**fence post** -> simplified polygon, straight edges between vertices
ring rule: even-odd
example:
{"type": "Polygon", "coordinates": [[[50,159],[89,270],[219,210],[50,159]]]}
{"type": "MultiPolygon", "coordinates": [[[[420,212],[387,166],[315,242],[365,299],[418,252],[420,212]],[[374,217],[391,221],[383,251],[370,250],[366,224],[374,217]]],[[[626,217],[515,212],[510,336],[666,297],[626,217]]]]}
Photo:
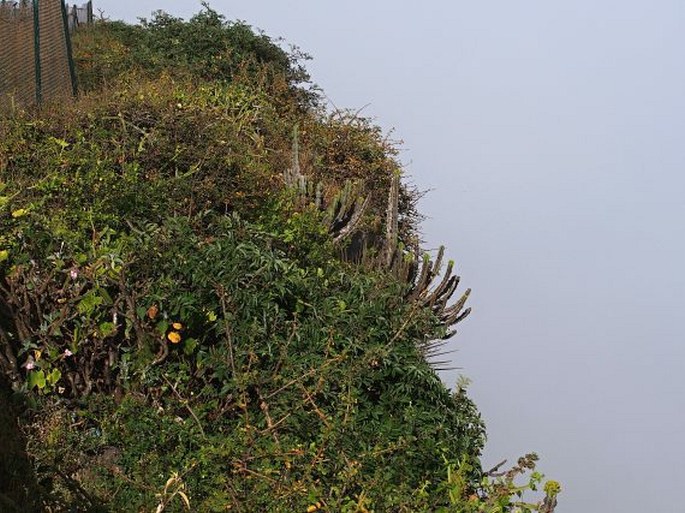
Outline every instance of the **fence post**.
{"type": "Polygon", "coordinates": [[[64,0],[61,0],[61,8],[64,30],[68,63],[72,86],[72,93],[75,97],[78,91],[77,82],[77,78],[74,65],[71,41],[69,27],[67,8],[64,0]]]}
{"type": "Polygon", "coordinates": [[[94,21],[93,16],[93,5],[92,0],[89,0],[87,4],[87,23],[88,25],[92,25],[94,21]]]}
{"type": "Polygon", "coordinates": [[[41,66],[40,43],[40,27],[39,4],[39,0],[33,0],[32,4],[33,6],[34,39],[34,50],[35,72],[36,96],[37,105],[42,102],[42,85],[41,66]]]}

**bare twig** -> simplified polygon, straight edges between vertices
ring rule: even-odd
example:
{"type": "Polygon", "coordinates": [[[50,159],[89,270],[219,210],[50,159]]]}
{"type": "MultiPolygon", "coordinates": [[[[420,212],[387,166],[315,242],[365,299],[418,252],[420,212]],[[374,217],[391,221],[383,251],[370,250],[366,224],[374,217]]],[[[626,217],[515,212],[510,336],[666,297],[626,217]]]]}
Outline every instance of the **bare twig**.
{"type": "Polygon", "coordinates": [[[265,399],[269,399],[274,396],[278,394],[284,390],[306,378],[327,367],[333,363],[340,360],[343,357],[337,357],[331,359],[327,361],[320,367],[311,369],[302,375],[298,377],[293,379],[287,383],[276,390],[267,395],[265,399]]]}
{"type": "Polygon", "coordinates": [[[165,381],[171,388],[174,393],[191,415],[197,424],[200,430],[202,437],[206,439],[206,435],[199,419],[189,404],[189,401],[181,396],[174,385],[168,380],[166,376],[162,375],[162,376],[165,381]]]}
{"type": "Polygon", "coordinates": [[[305,387],[300,384],[300,387],[305,398],[312,406],[315,412],[326,426],[326,427],[330,429],[331,425],[329,421],[325,415],[318,407],[314,401],[310,393],[306,389],[305,387]]]}
{"type": "Polygon", "coordinates": [[[258,388],[257,391],[260,401],[260,408],[265,416],[268,428],[268,431],[270,431],[279,450],[281,449],[280,441],[277,434],[275,427],[269,412],[269,408],[268,404],[262,395],[258,388]]]}

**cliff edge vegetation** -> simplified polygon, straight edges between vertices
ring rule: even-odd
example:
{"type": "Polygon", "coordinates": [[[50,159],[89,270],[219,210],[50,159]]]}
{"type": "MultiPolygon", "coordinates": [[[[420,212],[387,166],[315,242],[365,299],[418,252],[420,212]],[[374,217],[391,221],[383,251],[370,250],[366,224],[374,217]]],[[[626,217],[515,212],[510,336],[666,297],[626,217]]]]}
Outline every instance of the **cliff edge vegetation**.
{"type": "Polygon", "coordinates": [[[434,371],[441,345],[468,314],[467,296],[443,250],[428,256],[420,248],[416,192],[402,184],[396,147],[372,121],[348,111],[327,111],[305,68],[306,56],[240,22],[231,22],[207,6],[188,22],[161,12],[137,25],[106,21],[77,31],[73,43],[81,93],[75,101],[5,114],[0,123],[0,369],[20,409],[6,425],[22,429],[16,438],[27,478],[8,500],[30,495],[37,504],[24,503],[24,511],[76,512],[242,512],[552,512],[559,486],[549,481],[540,499],[524,501],[522,493],[543,485],[531,454],[507,471],[487,471],[479,464],[486,433],[479,413],[464,387],[448,390],[434,371]]]}

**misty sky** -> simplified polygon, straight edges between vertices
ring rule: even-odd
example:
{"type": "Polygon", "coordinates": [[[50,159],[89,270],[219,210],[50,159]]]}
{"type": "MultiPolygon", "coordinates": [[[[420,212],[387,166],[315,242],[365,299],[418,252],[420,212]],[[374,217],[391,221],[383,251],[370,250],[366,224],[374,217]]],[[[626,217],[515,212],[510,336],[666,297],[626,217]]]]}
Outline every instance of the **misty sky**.
{"type": "MultiPolygon", "coordinates": [[[[370,103],[364,112],[405,142],[402,158],[410,179],[422,189],[433,189],[421,203],[427,248],[445,243],[472,295],[473,312],[453,341],[454,361],[473,382],[471,392],[488,425],[489,441],[484,459],[486,466],[533,450],[541,455],[540,469],[564,485],[558,513],[681,511],[680,487],[685,483],[684,337],[685,301],[685,241],[683,237],[685,176],[685,2],[673,0],[459,1],[414,2],[391,0],[328,2],[317,0],[269,1],[213,0],[212,6],[232,19],[240,19],[297,45],[315,57],[308,69],[336,106],[358,108],[370,103]]],[[[159,8],[186,18],[199,9],[199,1],[95,0],[95,6],[113,19],[134,20],[159,8]]],[[[457,378],[455,372],[443,376],[451,386],[457,378]]]]}

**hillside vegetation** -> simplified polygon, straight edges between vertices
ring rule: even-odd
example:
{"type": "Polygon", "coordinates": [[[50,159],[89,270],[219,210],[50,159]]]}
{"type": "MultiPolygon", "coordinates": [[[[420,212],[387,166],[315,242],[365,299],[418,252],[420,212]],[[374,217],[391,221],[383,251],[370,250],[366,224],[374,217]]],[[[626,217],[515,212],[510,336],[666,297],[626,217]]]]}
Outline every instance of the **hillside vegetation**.
{"type": "Polygon", "coordinates": [[[418,235],[417,193],[401,183],[396,148],[371,121],[347,111],[327,112],[303,65],[307,57],[238,22],[228,22],[207,6],[188,23],[160,12],[137,26],[106,22],[78,31],[73,42],[82,95],[72,103],[7,113],[0,122],[0,369],[7,383],[1,395],[22,431],[12,435],[12,421],[2,421],[26,480],[0,493],[4,511],[102,512],[512,512],[553,511],[559,485],[550,481],[540,502],[523,502],[522,493],[542,483],[531,454],[506,472],[483,472],[479,459],[485,439],[484,423],[463,386],[450,392],[433,369],[442,343],[468,314],[467,297],[444,254],[422,255],[418,235]]]}

